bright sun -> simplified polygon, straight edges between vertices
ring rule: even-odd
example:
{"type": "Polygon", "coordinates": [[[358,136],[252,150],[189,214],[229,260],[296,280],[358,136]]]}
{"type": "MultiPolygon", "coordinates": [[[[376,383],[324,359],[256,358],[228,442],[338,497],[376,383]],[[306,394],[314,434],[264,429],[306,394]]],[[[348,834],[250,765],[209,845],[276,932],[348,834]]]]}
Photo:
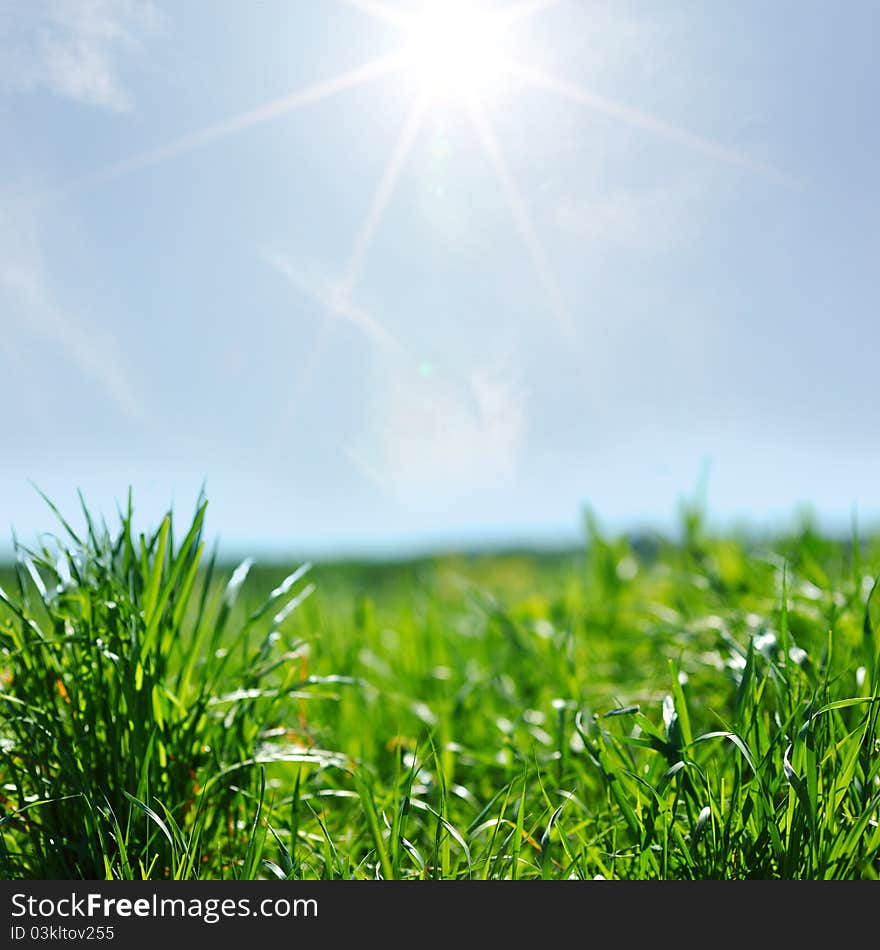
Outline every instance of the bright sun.
{"type": "Polygon", "coordinates": [[[424,94],[434,100],[485,100],[500,90],[505,74],[504,30],[497,17],[475,8],[474,0],[430,0],[407,29],[406,57],[409,67],[417,77],[424,94]]]}

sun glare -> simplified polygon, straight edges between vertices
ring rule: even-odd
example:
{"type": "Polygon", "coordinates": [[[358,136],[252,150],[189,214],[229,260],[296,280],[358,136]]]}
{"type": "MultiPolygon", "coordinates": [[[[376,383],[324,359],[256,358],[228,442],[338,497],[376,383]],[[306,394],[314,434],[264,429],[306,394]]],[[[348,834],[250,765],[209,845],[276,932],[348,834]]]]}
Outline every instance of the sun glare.
{"type": "Polygon", "coordinates": [[[504,29],[496,16],[476,9],[473,0],[431,0],[415,18],[407,30],[406,58],[410,69],[416,76],[424,94],[431,100],[485,100],[500,91],[505,73],[504,29]]]}
{"type": "MultiPolygon", "coordinates": [[[[745,155],[629,107],[581,85],[541,70],[535,61],[536,43],[524,43],[523,27],[561,4],[564,0],[408,0],[341,0],[342,4],[393,29],[402,44],[387,54],[344,72],[324,78],[247,111],[232,116],[96,172],[71,184],[70,188],[98,184],[177,157],[283,115],[305,109],[338,94],[390,76],[398,77],[412,94],[411,103],[358,230],[346,264],[333,293],[308,290],[331,315],[357,323],[378,342],[395,347],[400,345],[378,322],[355,306],[354,292],[428,114],[435,107],[448,105],[466,116],[495,175],[515,228],[544,293],[545,304],[569,339],[574,327],[550,257],[530,216],[529,203],[519,189],[493,121],[497,105],[516,107],[513,88],[537,89],[673,143],[796,188],[797,182],[745,155]]],[[[303,283],[296,272],[276,264],[276,268],[297,286],[303,283]]],[[[307,367],[316,361],[324,333],[316,339],[307,367]]]]}

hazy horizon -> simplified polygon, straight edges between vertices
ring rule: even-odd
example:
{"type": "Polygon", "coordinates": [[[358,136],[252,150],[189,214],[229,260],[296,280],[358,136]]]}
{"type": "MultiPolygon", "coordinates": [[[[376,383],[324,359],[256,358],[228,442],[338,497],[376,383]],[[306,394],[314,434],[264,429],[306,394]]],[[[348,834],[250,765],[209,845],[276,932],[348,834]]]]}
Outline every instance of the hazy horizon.
{"type": "MultiPolygon", "coordinates": [[[[593,517],[602,533],[644,541],[653,537],[674,540],[683,538],[684,507],[700,509],[708,532],[736,536],[758,543],[773,540],[811,525],[828,537],[849,544],[855,531],[862,540],[880,534],[880,519],[865,519],[854,509],[847,518],[829,519],[807,504],[794,506],[789,512],[761,520],[741,517],[718,518],[713,512],[704,486],[682,495],[665,518],[643,519],[608,518],[588,505],[576,514],[567,530],[550,528],[529,532],[504,531],[483,533],[439,532],[429,536],[414,534],[378,542],[353,541],[345,538],[329,539],[323,543],[299,539],[293,533],[288,541],[267,542],[257,537],[228,539],[215,523],[215,507],[208,492],[204,536],[210,550],[216,549],[221,563],[228,564],[250,558],[264,566],[306,560],[317,562],[352,561],[405,561],[428,557],[450,555],[475,556],[519,552],[554,554],[584,550],[588,541],[587,516],[593,517]]],[[[13,534],[19,543],[30,548],[54,536],[65,537],[64,529],[50,507],[40,499],[46,510],[39,526],[10,525],[0,544],[0,566],[14,555],[13,534]]],[[[157,528],[163,516],[171,510],[176,532],[187,527],[201,497],[196,493],[184,503],[172,501],[145,511],[133,497],[135,530],[146,533],[157,528]]],[[[113,536],[119,528],[119,512],[125,508],[126,496],[115,499],[112,509],[97,509],[84,497],[93,520],[103,518],[113,536]]],[[[87,533],[79,497],[68,507],[59,507],[60,513],[81,538],[87,533]]]]}

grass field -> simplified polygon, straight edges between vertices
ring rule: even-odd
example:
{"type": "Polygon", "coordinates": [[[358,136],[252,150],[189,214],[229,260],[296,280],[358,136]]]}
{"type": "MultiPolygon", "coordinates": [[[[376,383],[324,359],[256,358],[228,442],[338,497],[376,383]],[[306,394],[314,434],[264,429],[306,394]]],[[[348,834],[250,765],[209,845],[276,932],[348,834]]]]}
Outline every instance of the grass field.
{"type": "Polygon", "coordinates": [[[828,539],[806,523],[786,537],[712,536],[695,508],[684,510],[679,539],[610,537],[589,520],[582,551],[435,556],[406,562],[223,566],[211,562],[203,509],[181,526],[176,513],[144,537],[129,510],[110,530],[98,525],[28,553],[1,574],[0,871],[5,878],[569,879],[872,879],[880,877],[880,594],[872,595],[880,565],[880,538],[828,539]]]}

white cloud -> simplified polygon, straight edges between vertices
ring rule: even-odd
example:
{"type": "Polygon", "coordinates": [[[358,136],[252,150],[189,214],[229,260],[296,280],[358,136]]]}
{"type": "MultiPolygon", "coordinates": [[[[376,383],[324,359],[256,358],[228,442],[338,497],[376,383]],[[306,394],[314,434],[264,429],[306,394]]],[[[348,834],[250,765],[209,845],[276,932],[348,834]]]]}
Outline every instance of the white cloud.
{"type": "Polygon", "coordinates": [[[155,28],[159,21],[158,11],[150,0],[0,0],[0,85],[8,90],[45,89],[58,96],[88,105],[120,112],[130,109],[131,101],[119,76],[124,61],[139,47],[143,35],[155,28]]]}

